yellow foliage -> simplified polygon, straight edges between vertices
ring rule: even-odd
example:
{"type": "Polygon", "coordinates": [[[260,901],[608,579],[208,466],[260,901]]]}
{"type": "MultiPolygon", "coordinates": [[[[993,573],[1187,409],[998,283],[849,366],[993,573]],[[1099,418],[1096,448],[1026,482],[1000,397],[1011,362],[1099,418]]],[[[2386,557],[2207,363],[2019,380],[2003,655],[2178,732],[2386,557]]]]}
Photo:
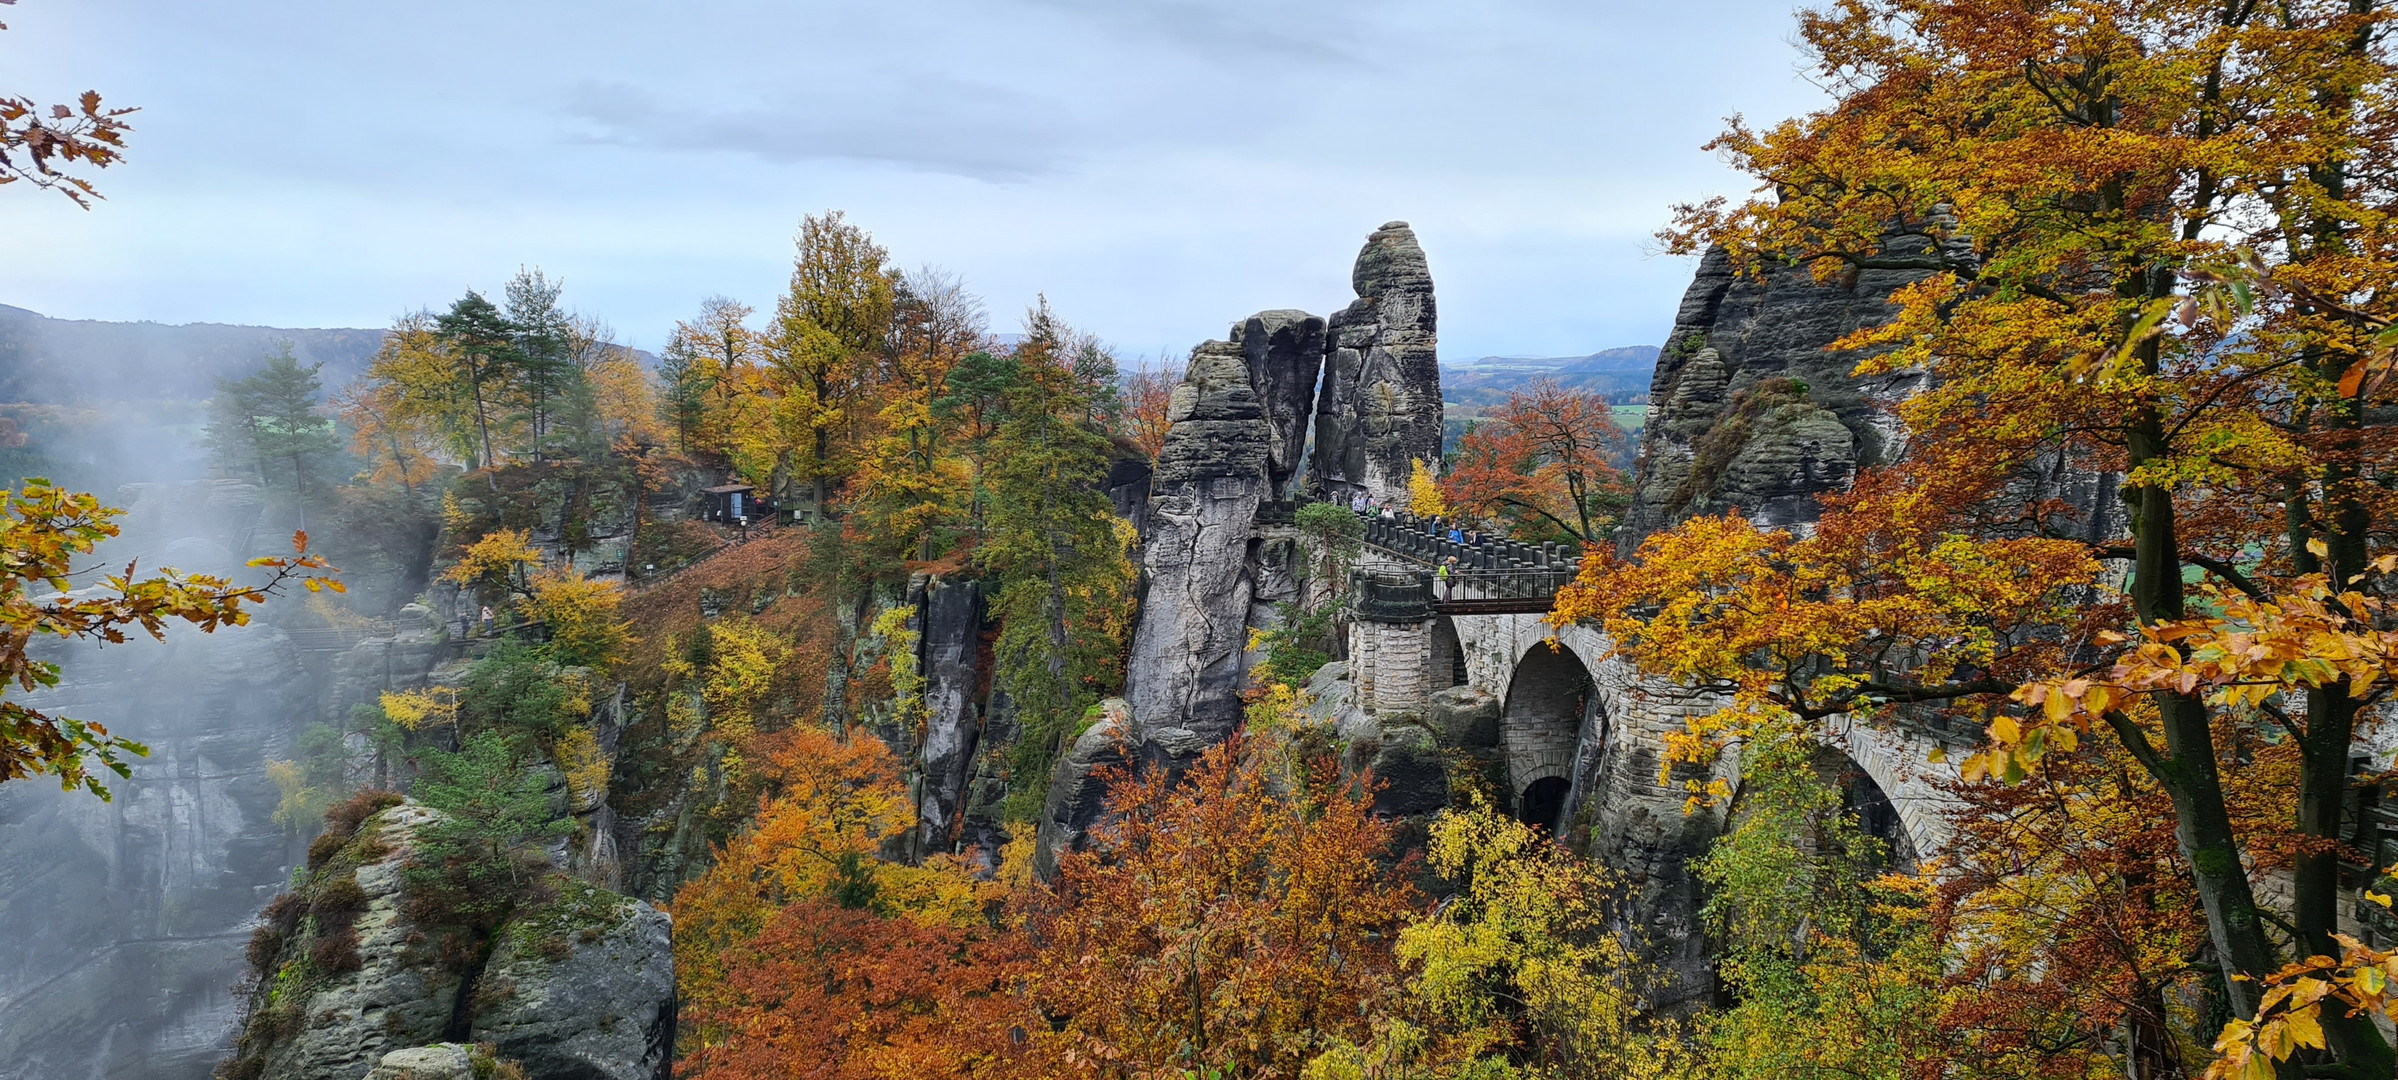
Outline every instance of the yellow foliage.
{"type": "Polygon", "coordinates": [[[893,695],[894,719],[916,738],[922,736],[926,719],[926,709],[923,694],[925,679],[920,671],[916,649],[921,635],[907,625],[917,612],[916,607],[900,606],[887,609],[874,618],[871,629],[873,635],[882,639],[889,660],[893,695]]]}
{"type": "Polygon", "coordinates": [[[1636,963],[1606,921],[1610,883],[1597,865],[1562,850],[1545,835],[1478,802],[1442,813],[1431,827],[1428,849],[1430,867],[1462,889],[1433,916],[1402,929],[1395,951],[1413,969],[1408,991],[1420,1006],[1416,1014],[1446,1032],[1447,1053],[1471,1058],[1504,1048],[1517,1037],[1509,1025],[1523,1023],[1522,1044],[1538,1048],[1552,1062],[1596,1066],[1596,1075],[1667,1076],[1679,1050],[1669,1030],[1645,1030],[1640,1022],[1636,963]]]}
{"type": "Polygon", "coordinates": [[[755,733],[778,674],[788,662],[791,646],[774,630],[746,619],[728,618],[706,628],[709,638],[708,657],[703,670],[683,655],[672,655],[662,664],[670,674],[697,683],[707,725],[723,738],[737,744],[755,733]]]}
{"type": "Polygon", "coordinates": [[[455,726],[458,718],[459,691],[452,686],[382,693],[379,703],[386,718],[406,730],[415,731],[429,727],[455,726]]]}
{"type": "Polygon", "coordinates": [[[510,579],[523,565],[540,563],[542,557],[539,549],[533,545],[529,531],[503,529],[486,535],[469,546],[456,564],[444,571],[441,578],[463,585],[471,585],[490,578],[510,579]]]}
{"type": "Polygon", "coordinates": [[[619,583],[596,581],[569,567],[560,567],[535,575],[530,584],[532,594],[526,605],[527,615],[548,625],[553,654],[561,664],[606,668],[618,661],[631,640],[628,621],[617,616],[624,594],[619,583]]]}
{"type": "Polygon", "coordinates": [[[1433,518],[1448,517],[1449,509],[1433,471],[1423,459],[1413,461],[1408,484],[1408,511],[1418,517],[1433,518]]]}
{"type": "Polygon", "coordinates": [[[303,770],[296,762],[284,760],[268,760],[266,769],[268,777],[278,788],[280,800],[270,820],[287,828],[303,828],[319,819],[334,800],[334,791],[308,784],[303,770]]]}
{"type": "Polygon", "coordinates": [[[595,735],[586,727],[577,726],[570,729],[558,739],[552,751],[557,763],[564,775],[572,798],[577,806],[593,806],[606,794],[611,776],[611,763],[598,745],[595,735]]]}

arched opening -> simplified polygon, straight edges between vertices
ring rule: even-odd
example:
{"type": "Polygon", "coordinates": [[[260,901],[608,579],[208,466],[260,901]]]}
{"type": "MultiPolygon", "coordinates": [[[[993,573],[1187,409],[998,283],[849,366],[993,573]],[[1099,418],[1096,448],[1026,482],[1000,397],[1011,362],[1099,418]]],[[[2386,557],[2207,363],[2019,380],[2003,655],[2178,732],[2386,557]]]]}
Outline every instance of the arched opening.
{"type": "Polygon", "coordinates": [[[1881,842],[1883,848],[1882,859],[1894,871],[1909,872],[1916,868],[1918,856],[1904,823],[1890,797],[1873,777],[1845,754],[1826,746],[1815,756],[1814,767],[1818,776],[1841,792],[1844,809],[1852,815],[1860,832],[1881,842]]]}
{"type": "Polygon", "coordinates": [[[1469,681],[1468,667],[1462,643],[1453,620],[1447,616],[1440,616],[1433,623],[1430,674],[1434,689],[1443,689],[1465,684],[1469,681]]]}
{"type": "Polygon", "coordinates": [[[1509,791],[1517,795],[1514,811],[1521,821],[1554,827],[1570,808],[1566,806],[1582,723],[1592,695],[1593,680],[1578,656],[1569,650],[1542,644],[1533,646],[1519,662],[1512,676],[1502,713],[1501,742],[1505,754],[1509,791]],[[1534,799],[1553,800],[1554,806],[1535,806],[1534,799]]]}
{"type": "Polygon", "coordinates": [[[1517,803],[1518,819],[1526,824],[1546,830],[1555,831],[1563,817],[1571,783],[1565,776],[1545,776],[1533,781],[1523,789],[1517,803]]]}

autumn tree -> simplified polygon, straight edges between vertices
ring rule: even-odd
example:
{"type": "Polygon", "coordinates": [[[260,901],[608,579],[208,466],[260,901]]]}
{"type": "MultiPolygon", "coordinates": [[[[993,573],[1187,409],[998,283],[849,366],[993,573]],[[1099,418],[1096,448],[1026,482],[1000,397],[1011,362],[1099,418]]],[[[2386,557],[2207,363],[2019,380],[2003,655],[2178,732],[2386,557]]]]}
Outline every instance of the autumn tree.
{"type": "Polygon", "coordinates": [[[769,482],[775,454],[764,434],[771,429],[766,411],[765,338],[746,324],[754,310],[719,295],[703,301],[698,318],[677,324],[662,355],[660,371],[664,384],[662,408],[676,428],[683,451],[703,450],[726,455],[743,475],[760,484],[769,482]]]}
{"type": "MultiPolygon", "coordinates": [[[[36,640],[47,637],[122,645],[130,628],[162,640],[169,623],[181,622],[205,632],[249,623],[251,608],[296,580],[310,591],[343,588],[323,559],[308,554],[306,533],[295,534],[293,556],[253,559],[249,566],[271,572],[264,581],[244,585],[224,577],[167,570],[141,577],[136,562],[88,587],[72,582],[73,562],[119,534],[119,510],[102,506],[94,495],[65,491],[37,478],[15,491],[0,492],[0,550],[7,572],[0,579],[0,681],[28,692],[61,682],[60,665],[31,656],[36,640]]],[[[129,778],[129,757],[147,756],[147,747],[109,732],[103,725],[42,712],[19,701],[0,701],[0,783],[40,775],[56,776],[63,789],[83,788],[105,800],[110,795],[92,766],[129,778]]]]}
{"type": "Polygon", "coordinates": [[[1505,400],[1459,439],[1456,462],[1440,483],[1445,500],[1462,512],[1505,523],[1509,532],[1525,539],[1561,538],[1589,548],[1606,541],[1626,496],[1624,478],[1612,463],[1627,439],[1613,421],[1611,408],[1599,394],[1567,389],[1545,376],[1522,390],[1511,391],[1505,400]]]}
{"type": "Polygon", "coordinates": [[[101,198],[90,179],[76,173],[85,168],[103,169],[122,160],[123,138],[132,129],[124,118],[137,109],[103,107],[99,93],[85,90],[74,105],[41,106],[28,97],[0,95],[0,185],[26,181],[38,189],[56,190],[88,211],[91,199],[101,198]]]}
{"type": "Polygon", "coordinates": [[[1123,390],[1127,433],[1153,462],[1162,450],[1169,423],[1167,418],[1171,395],[1179,380],[1171,371],[1159,368],[1141,368],[1126,378],[1123,390]]]}
{"type": "MultiPolygon", "coordinates": [[[[1600,619],[1642,668],[1723,690],[1729,702],[1685,749],[1778,714],[1937,712],[1985,726],[1991,742],[1966,772],[2015,780],[2091,735],[2119,744],[2170,800],[2182,864],[2195,882],[2232,1014],[2246,1019],[2287,956],[2337,955],[2339,823],[2357,722],[2388,686],[2354,662],[2388,536],[2388,428],[2367,421],[2385,399],[2393,271],[2392,66],[2378,5],[2075,2],[2036,6],[1919,0],[1859,0],[1801,16],[1801,34],[1835,103],[1762,132],[1737,123],[1715,145],[1774,193],[1745,203],[1684,206],[1667,242],[1681,252],[1719,243],[1746,269],[1770,260],[1807,266],[1827,281],[1864,268],[1912,270],[1893,319],[1839,343],[1863,351],[1860,374],[1929,373],[1930,387],[1899,406],[1908,456],[1829,504],[1813,538],[1760,533],[1733,519],[1703,519],[1652,539],[1628,565],[1592,561],[1555,616],[1600,619]],[[2227,737],[2272,731],[2303,749],[2290,822],[2310,843],[2292,861],[2287,934],[2262,907],[2226,789],[2227,737]],[[2121,475],[2122,540],[2099,505],[2067,500],[2058,477],[2121,475]],[[2254,620],[2338,631],[2257,646],[2254,620]]],[[[2365,1017],[2326,1010],[2320,1020],[2327,1062],[2356,1076],[2391,1076],[2391,1049],[2365,1017]]]]}
{"type": "Polygon", "coordinates": [[[1370,797],[1322,772],[1294,789],[1271,763],[1236,740],[1211,748],[1177,781],[1163,769],[1113,777],[1108,813],[1088,849],[1061,858],[1054,903],[1035,916],[1032,929],[1044,946],[1036,959],[1030,990],[1042,1010],[1057,1018],[1065,1058],[1098,1075],[1296,1076],[1308,1062],[1339,1045],[1367,1041],[1376,1007],[1392,990],[1398,972],[1389,941],[1415,910],[1419,895],[1388,864],[1392,827],[1370,813],[1370,797]]]}
{"type": "Polygon", "coordinates": [[[708,1034],[676,1063],[678,1074],[698,1080],[772,1080],[801,1075],[832,1080],[876,1080],[893,1075],[934,1079],[1041,1075],[1027,1066],[1021,1034],[1041,1022],[1017,994],[1027,943],[1007,932],[882,915],[816,898],[789,903],[735,954],[703,1004],[685,1004],[679,1023],[708,1034]]]}
{"type": "Polygon", "coordinates": [[[1401,1075],[1478,1075],[1514,1064],[1531,1076],[1663,1076],[1676,1057],[1678,1031],[1642,1023],[1640,1001],[1648,988],[1646,974],[1610,919],[1618,888],[1600,867],[1552,843],[1544,832],[1500,814],[1484,801],[1471,800],[1439,814],[1426,841],[1430,867],[1454,893],[1440,908],[1400,929],[1394,951],[1405,964],[1405,996],[1394,1004],[1372,1043],[1342,1053],[1353,1060],[1383,1060],[1401,1075]]]}
{"type": "Polygon", "coordinates": [[[920,561],[932,560],[942,533],[956,526],[968,507],[973,484],[971,464],[941,407],[952,370],[986,337],[982,307],[956,277],[929,268],[898,280],[894,370],[877,417],[877,429],[849,482],[861,526],[920,561]]]}
{"type": "MultiPolygon", "coordinates": [[[[881,863],[877,853],[914,826],[914,807],[900,781],[898,762],[887,746],[870,735],[840,736],[816,725],[803,725],[761,737],[747,746],[765,788],[749,825],[724,846],[707,872],[681,887],[675,898],[677,978],[688,1006],[736,1008],[737,1000],[724,977],[742,961],[748,943],[767,928],[786,905],[822,901],[843,909],[912,916],[928,924],[970,926],[981,922],[989,890],[938,859],[926,867],[881,863]]],[[[732,1027],[695,1026],[685,1033],[693,1046],[702,1049],[734,1034],[732,1027]]]]}
{"type": "Polygon", "coordinates": [[[791,281],[776,305],[775,328],[765,348],[778,391],[775,421],[791,456],[784,464],[794,479],[810,484],[819,513],[830,504],[834,482],[847,473],[846,455],[863,419],[866,392],[882,380],[886,352],[890,350],[899,279],[884,249],[836,210],[802,219],[791,281]]]}

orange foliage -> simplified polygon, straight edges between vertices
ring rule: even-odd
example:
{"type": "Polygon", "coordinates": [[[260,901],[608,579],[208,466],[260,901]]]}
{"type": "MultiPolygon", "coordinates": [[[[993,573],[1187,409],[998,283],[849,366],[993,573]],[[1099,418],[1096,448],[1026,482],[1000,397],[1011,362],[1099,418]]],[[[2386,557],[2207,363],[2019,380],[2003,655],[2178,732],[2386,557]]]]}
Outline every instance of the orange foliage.
{"type": "Polygon", "coordinates": [[[1018,937],[985,929],[933,925],[809,899],[784,908],[725,965],[705,1003],[686,1006],[686,1022],[711,1033],[711,1040],[680,1060],[677,1073],[692,1080],[862,1080],[897,1077],[925,1080],[1028,1075],[1022,1059],[1026,1029],[1039,1023],[1013,991],[1024,967],[1025,945],[1018,937]]]}
{"type": "Polygon", "coordinates": [[[1604,504],[1621,493],[1625,480],[1608,458],[1627,441],[1605,400],[1597,394],[1567,389],[1546,377],[1510,394],[1498,408],[1459,440],[1457,463],[1440,485],[1448,504],[1466,513],[1504,523],[1511,534],[1530,539],[1557,537],[1588,544],[1602,537],[1615,518],[1604,504]]]}
{"type": "Polygon", "coordinates": [[[1125,407],[1124,427],[1127,433],[1153,462],[1161,451],[1169,424],[1168,412],[1172,391],[1179,381],[1170,371],[1157,369],[1140,370],[1124,381],[1123,396],[1125,407]]]}
{"type": "Polygon", "coordinates": [[[1289,1077],[1338,1039],[1367,1042],[1373,1006],[1392,990],[1397,973],[1390,942],[1421,901],[1404,871],[1386,866],[1392,827],[1370,815],[1370,797],[1321,773],[1293,792],[1285,776],[1237,739],[1209,750],[1177,783],[1161,770],[1114,778],[1109,820],[1095,831],[1093,848],[1061,859],[1054,902],[1033,916],[1032,931],[1043,944],[1029,985],[1044,1013],[1064,1019],[1059,1059],[1082,1075],[1166,1077],[1183,1069],[1212,1068],[1232,1077],[1289,1077]]]}

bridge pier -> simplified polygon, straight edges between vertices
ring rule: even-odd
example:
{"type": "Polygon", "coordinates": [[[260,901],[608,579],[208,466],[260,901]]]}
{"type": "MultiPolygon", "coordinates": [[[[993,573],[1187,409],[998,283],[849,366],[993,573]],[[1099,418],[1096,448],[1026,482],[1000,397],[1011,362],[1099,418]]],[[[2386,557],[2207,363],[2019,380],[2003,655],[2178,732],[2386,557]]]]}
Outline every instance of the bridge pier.
{"type": "Polygon", "coordinates": [[[1421,714],[1428,708],[1432,693],[1449,685],[1444,673],[1436,673],[1431,579],[1414,571],[1358,571],[1353,577],[1357,615],[1349,631],[1349,654],[1359,707],[1369,716],[1401,712],[1421,714]]]}

